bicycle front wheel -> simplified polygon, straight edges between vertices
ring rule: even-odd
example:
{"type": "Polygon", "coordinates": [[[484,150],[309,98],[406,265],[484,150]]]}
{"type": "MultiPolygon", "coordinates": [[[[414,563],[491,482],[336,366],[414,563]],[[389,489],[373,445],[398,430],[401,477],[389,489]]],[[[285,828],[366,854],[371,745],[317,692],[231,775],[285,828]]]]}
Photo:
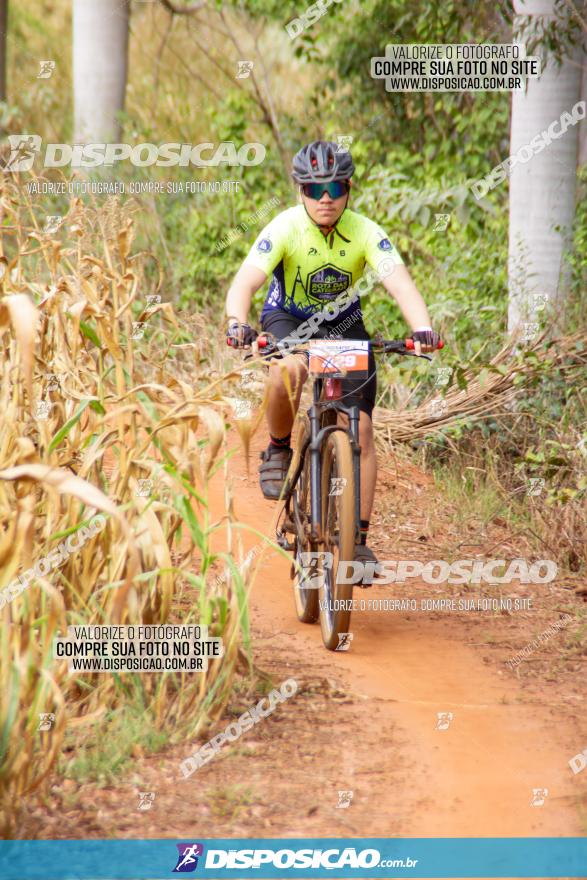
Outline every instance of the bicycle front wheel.
{"type": "Polygon", "coordinates": [[[342,430],[336,430],[329,435],[325,443],[322,454],[322,524],[324,540],[320,593],[320,621],[324,645],[330,650],[336,650],[349,632],[353,589],[352,583],[345,583],[348,566],[343,563],[353,562],[356,530],[355,513],[355,492],[352,449],[348,434],[342,430]]]}

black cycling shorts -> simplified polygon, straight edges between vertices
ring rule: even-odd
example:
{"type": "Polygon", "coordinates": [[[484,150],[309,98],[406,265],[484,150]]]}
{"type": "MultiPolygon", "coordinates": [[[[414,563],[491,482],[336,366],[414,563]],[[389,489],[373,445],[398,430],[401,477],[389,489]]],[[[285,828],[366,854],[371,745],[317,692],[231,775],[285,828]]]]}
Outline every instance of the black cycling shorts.
{"type": "MultiPolygon", "coordinates": [[[[369,375],[367,379],[358,379],[347,377],[342,378],[343,403],[348,406],[357,405],[361,411],[371,417],[375,403],[377,386],[375,357],[370,347],[368,366],[369,375]]],[[[262,321],[262,330],[273,335],[278,342],[292,335],[301,324],[305,323],[305,319],[299,318],[284,311],[276,310],[266,314],[262,321]]],[[[333,323],[324,322],[317,327],[311,338],[341,338],[361,340],[370,340],[370,336],[361,320],[346,329],[333,333],[337,325],[333,323]]]]}

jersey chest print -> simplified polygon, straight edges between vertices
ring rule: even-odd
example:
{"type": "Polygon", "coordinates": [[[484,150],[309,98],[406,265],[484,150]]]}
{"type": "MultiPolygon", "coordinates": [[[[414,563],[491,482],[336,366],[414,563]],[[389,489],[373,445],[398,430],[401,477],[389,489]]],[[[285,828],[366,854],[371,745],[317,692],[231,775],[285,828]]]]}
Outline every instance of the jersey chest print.
{"type": "Polygon", "coordinates": [[[249,255],[249,261],[272,276],[262,314],[280,308],[300,317],[307,317],[322,310],[326,305],[345,295],[362,276],[367,262],[375,269],[385,257],[401,264],[401,259],[383,230],[370,220],[347,209],[337,226],[324,235],[310,221],[301,205],[281,213],[260,234],[249,255]]]}
{"type": "Polygon", "coordinates": [[[352,272],[341,269],[332,263],[326,263],[315,270],[307,273],[305,286],[302,280],[299,266],[292,292],[292,296],[295,301],[302,305],[301,296],[302,290],[309,304],[317,304],[334,299],[351,286],[352,280],[352,272]],[[298,283],[302,289],[298,289],[298,283]]]}

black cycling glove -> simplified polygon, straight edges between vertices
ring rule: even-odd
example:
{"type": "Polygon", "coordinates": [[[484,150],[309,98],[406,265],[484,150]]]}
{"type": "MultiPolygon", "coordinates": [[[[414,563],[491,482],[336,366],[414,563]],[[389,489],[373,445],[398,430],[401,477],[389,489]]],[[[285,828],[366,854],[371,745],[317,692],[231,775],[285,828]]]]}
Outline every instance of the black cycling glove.
{"type": "Polygon", "coordinates": [[[422,328],[412,333],[412,338],[415,342],[419,342],[424,346],[431,346],[435,351],[440,340],[439,334],[430,328],[422,328]]]}
{"type": "Polygon", "coordinates": [[[229,326],[226,332],[228,343],[234,347],[242,347],[251,345],[258,336],[258,332],[247,323],[240,323],[236,321],[232,321],[229,326]]]}

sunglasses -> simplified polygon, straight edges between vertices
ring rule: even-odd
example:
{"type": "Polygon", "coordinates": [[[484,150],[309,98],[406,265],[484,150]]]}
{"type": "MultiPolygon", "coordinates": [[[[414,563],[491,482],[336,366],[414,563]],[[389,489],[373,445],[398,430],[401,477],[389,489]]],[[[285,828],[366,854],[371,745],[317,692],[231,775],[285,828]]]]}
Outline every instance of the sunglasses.
{"type": "Polygon", "coordinates": [[[315,200],[319,200],[326,191],[332,199],[336,199],[348,193],[350,188],[347,181],[332,181],[325,183],[311,183],[303,184],[301,188],[304,195],[309,198],[315,200]]]}

